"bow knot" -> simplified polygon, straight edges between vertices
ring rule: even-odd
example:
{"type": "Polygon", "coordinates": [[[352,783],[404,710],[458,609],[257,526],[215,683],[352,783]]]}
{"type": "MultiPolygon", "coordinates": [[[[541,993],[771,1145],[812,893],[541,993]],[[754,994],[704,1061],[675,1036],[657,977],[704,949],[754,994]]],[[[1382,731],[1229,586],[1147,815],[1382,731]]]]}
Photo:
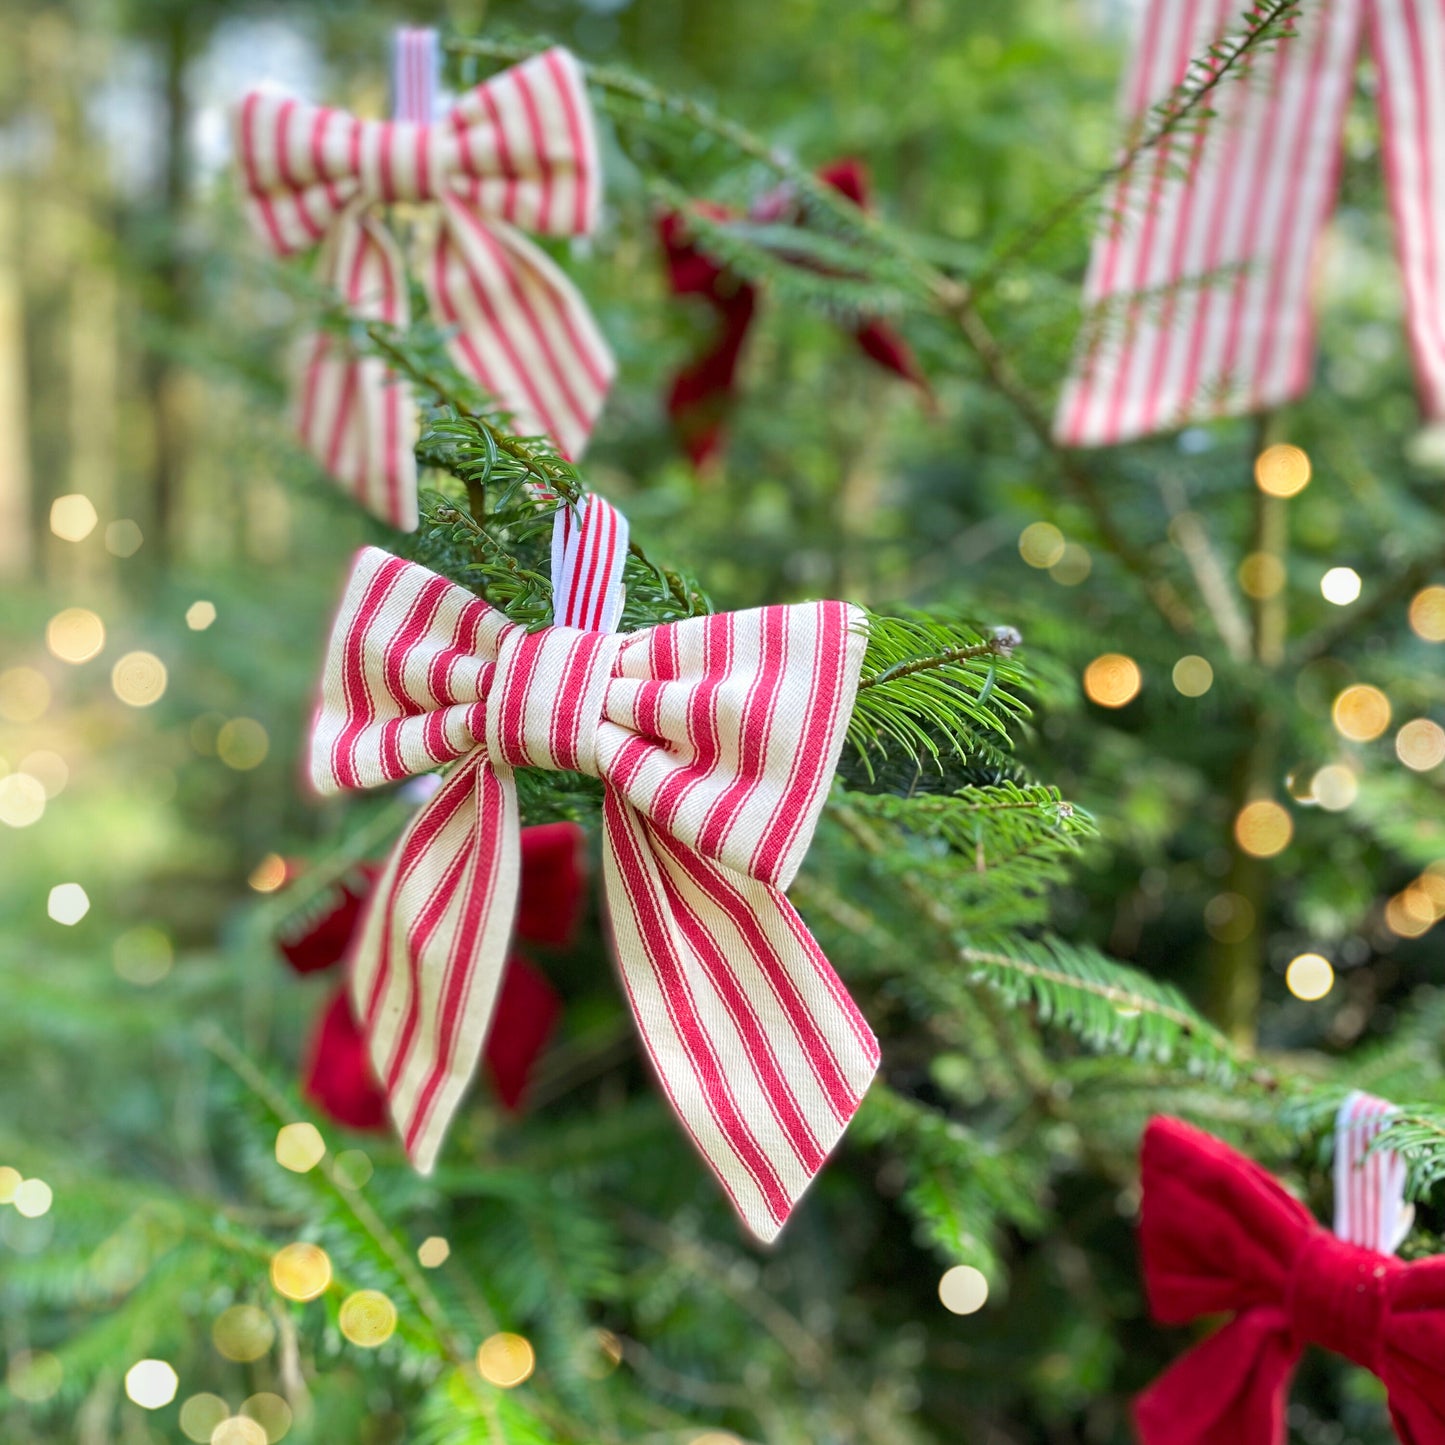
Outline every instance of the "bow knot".
{"type": "Polygon", "coordinates": [[[1386,1286],[1390,1272],[1400,1267],[1398,1261],[1340,1239],[1321,1227],[1309,1233],[1296,1258],[1288,1287],[1288,1307],[1291,1329],[1298,1340],[1333,1352],[1378,1373],[1378,1351],[1387,1299],[1386,1286]]]}

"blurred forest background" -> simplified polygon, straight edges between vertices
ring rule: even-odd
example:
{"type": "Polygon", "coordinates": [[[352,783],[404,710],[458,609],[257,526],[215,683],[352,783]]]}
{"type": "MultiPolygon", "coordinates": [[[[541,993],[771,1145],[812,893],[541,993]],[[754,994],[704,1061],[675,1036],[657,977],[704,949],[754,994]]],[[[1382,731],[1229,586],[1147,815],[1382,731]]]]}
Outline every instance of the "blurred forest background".
{"type": "MultiPolygon", "coordinates": [[[[1021,253],[1014,242],[1110,161],[1131,6],[1123,0],[743,0],[669,5],[643,0],[388,6],[202,0],[0,0],[0,1047],[0,1272],[1,1432],[7,1442],[206,1440],[250,1397],[287,1400],[285,1422],[216,1438],[348,1441],[588,1438],[507,1419],[454,1435],[423,1371],[303,1331],[266,1295],[264,1238],[316,1207],[272,1179],[274,1126],[222,1056],[289,1090],[320,993],[274,960],[276,857],[323,856],[363,825],[386,837],[385,805],[316,804],[299,785],[299,755],[328,620],[352,551],[378,535],[292,442],[282,361],[306,311],[245,231],[231,175],[227,106],[259,80],[380,116],[393,23],[438,23],[448,35],[535,33],[713,103],[813,167],[847,155],[866,164],[879,208],[949,274],[989,278],[979,304],[1020,391],[1046,416],[1076,333],[1091,208],[1078,209],[1021,253]],[[153,1413],[125,1400],[125,1370],[153,1354],[182,1370],[178,1403],[153,1413]],[[249,1301],[280,1340],[263,1358],[212,1347],[214,1320],[249,1301]]],[[[1076,861],[1054,867],[1045,912],[1054,930],[1179,986],[1238,1044],[1325,1073],[1329,1057],[1358,1049],[1353,1084],[1425,1097],[1440,1090],[1439,919],[1445,912],[1445,430],[1418,424],[1366,68],[1348,128],[1341,206],[1321,260],[1321,361],[1313,395],[1287,415],[1202,428],[1090,458],[1082,491],[980,353],[965,362],[938,317],[899,318],[931,382],[932,401],[863,360],[832,317],[764,295],[723,465],[697,475],[671,435],[661,400],[711,318],[666,294],[646,178],[604,125],[608,208],[602,234],[568,261],[622,365],[584,469],[653,553],[691,569],[720,606],[838,594],[879,606],[938,606],[1021,631],[1034,692],[1020,759],[1098,824],[1076,861]],[[1304,447],[1314,475],[1284,513],[1261,499],[1254,458],[1275,441],[1304,447]],[[1285,974],[1303,953],[1328,960],[1328,977],[1285,974]],[[1138,668],[1092,673],[1105,654],[1138,668]]],[[[1028,1115],[1058,1173],[1030,1178],[990,1274],[989,1307],[960,1318],[938,1304],[939,1260],[889,1213],[890,1165],[856,1141],[772,1258],[741,1245],[655,1100],[608,1140],[625,1162],[585,1161],[546,1203],[471,1179],[475,1253],[458,1286],[484,1315],[544,1319],[562,1293],[618,1302],[599,1357],[639,1376],[657,1418],[597,1424],[593,1439],[1064,1442],[1126,1439],[1124,1402],[1173,1348],[1143,1323],[1128,1229],[1132,1137],[1159,1100],[1187,1109],[1193,1083],[1140,1071],[1137,1106],[1082,1150],[1066,1081],[1043,1080],[1028,1115]],[[567,1222],[568,1192],[626,1199],[650,1169],[686,1178],[617,1249],[567,1222]],[[517,1268],[515,1201],[559,1224],[558,1283],[517,1268]]],[[[588,1111],[548,1113],[572,1086],[567,1040],[607,1035],[605,1065],[637,1071],[594,921],[581,956],[553,962],[569,1015],[525,1126],[534,1181],[590,1127],[588,1111]]],[[[1310,1445],[1385,1438],[1369,1385],[1313,1381],[1291,1422],[1310,1445]]],[[[390,1143],[364,1142],[388,1214],[447,1232],[448,1182],[411,1180],[390,1143]]],[[[1276,1163],[1289,1152],[1276,1118],[1246,1096],[1200,1103],[1210,1123],[1241,1128],[1276,1163]]],[[[689,190],[744,206],[762,188],[757,173],[699,148],[689,190]]],[[[974,1066],[958,1048],[943,1063],[902,1059],[931,1088],[974,1066]]],[[[587,1078],[589,1110],[637,1092],[599,1066],[587,1078]]],[[[502,1127],[485,1114],[458,1131],[469,1158],[502,1127]]]]}

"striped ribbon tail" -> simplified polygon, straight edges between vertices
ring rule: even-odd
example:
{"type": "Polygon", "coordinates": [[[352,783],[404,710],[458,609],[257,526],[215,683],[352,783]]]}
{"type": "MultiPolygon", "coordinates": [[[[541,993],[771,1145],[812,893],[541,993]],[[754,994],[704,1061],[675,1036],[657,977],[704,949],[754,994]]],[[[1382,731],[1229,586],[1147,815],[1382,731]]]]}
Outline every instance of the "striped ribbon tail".
{"type": "Polygon", "coordinates": [[[440,67],[440,48],[437,30],[429,27],[398,27],[393,34],[392,112],[394,120],[422,124],[431,122],[436,113],[440,67]]]}
{"type": "MultiPolygon", "coordinates": [[[[1095,235],[1085,290],[1086,323],[1055,416],[1055,436],[1067,446],[1105,446],[1191,424],[1277,406],[1301,394],[1310,379],[1314,324],[1308,289],[1321,231],[1333,205],[1347,107],[1365,0],[1331,0],[1302,10],[1290,35],[1244,62],[1244,74],[1226,79],[1212,101],[1216,114],[1147,151],[1123,173],[1095,235]]],[[[1133,132],[1147,131],[1150,109],[1186,79],[1190,66],[1237,25],[1238,0],[1146,0],[1139,43],[1125,82],[1123,110],[1133,132]]]]}
{"type": "Polygon", "coordinates": [[[1336,1118],[1334,1168],[1335,1211],[1333,1232],[1344,1241],[1384,1254],[1394,1254],[1408,1233],[1414,1220],[1414,1208],[1405,1201],[1406,1166],[1396,1152],[1370,1147],[1396,1108],[1387,1101],[1361,1091],[1354,1091],[1343,1101],[1336,1118]]]}
{"type": "Polygon", "coordinates": [[[561,505],[554,515],[551,565],[554,599],[554,621],[560,625],[610,633],[618,627],[624,599],[622,576],[628,550],[629,528],[625,515],[595,494],[588,493],[577,510],[561,505]]]}

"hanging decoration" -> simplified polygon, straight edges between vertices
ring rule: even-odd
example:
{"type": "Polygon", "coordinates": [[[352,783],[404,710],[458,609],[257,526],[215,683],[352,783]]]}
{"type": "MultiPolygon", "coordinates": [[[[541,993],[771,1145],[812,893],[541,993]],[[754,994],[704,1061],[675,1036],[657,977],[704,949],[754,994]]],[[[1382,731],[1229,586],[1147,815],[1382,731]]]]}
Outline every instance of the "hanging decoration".
{"type": "MultiPolygon", "coordinates": [[[[435,220],[417,268],[434,320],[449,333],[448,347],[457,365],[511,413],[516,432],[549,435],[569,459],[582,452],[616,369],[584,299],[553,261],[522,232],[558,237],[590,234],[599,215],[601,180],[593,118],[580,65],[568,51],[555,47],[474,87],[436,123],[364,121],[341,111],[258,89],[245,95],[236,113],[236,138],[248,216],[264,242],[281,257],[320,247],[320,275],[358,323],[410,324],[407,277],[401,248],[382,211],[394,203],[427,204],[435,220]]],[[[409,384],[336,331],[322,331],[306,343],[297,403],[299,429],[306,445],[341,485],[377,516],[404,531],[416,528],[416,413],[409,384]]]]}
{"type": "MultiPolygon", "coordinates": [[[[585,835],[576,824],[558,821],[521,830],[521,870],[515,947],[506,964],[482,1059],[500,1101],[511,1113],[521,1110],[536,1063],[560,1018],[561,1000],[543,973],[521,949],[526,944],[562,947],[570,943],[582,919],[585,835]]],[[[356,1129],[383,1129],[387,1122],[386,1097],[373,1073],[362,1032],[355,1023],[344,982],[324,1005],[306,1055],[304,1093],[337,1122],[356,1129]]],[[[332,885],[301,914],[278,931],[276,946],[293,969],[302,974],[331,969],[343,961],[382,868],[363,863],[332,885]]]]}
{"type": "MultiPolygon", "coordinates": [[[[603,782],[603,857],[614,948],[644,1047],[676,1112],[750,1228],[764,1240],[774,1237],[855,1112],[879,1062],[876,1039],[784,893],[806,852],[842,746],[867,644],[861,613],[830,601],[692,618],[620,636],[614,632],[621,571],[585,626],[557,625],[530,633],[468,591],[414,563],[368,548],[359,553],[332,632],[311,746],[311,779],[322,792],[377,785],[457,762],[388,859],[352,955],[351,998],[395,1123],[416,1168],[429,1171],[483,1045],[509,941],[520,857],[515,767],[575,770],[603,782]]],[[[566,563],[567,507],[554,523],[554,590],[566,563]]],[[[591,494],[584,515],[593,520],[615,510],[591,494]]],[[[568,616],[569,598],[558,589],[557,611],[568,616]]]]}
{"type": "MultiPolygon", "coordinates": [[[[1263,1169],[1208,1134],[1172,1118],[1155,1118],[1146,1129],[1142,1152],[1141,1248],[1144,1277],[1152,1314],[1163,1323],[1184,1324],[1215,1313],[1233,1318],[1183,1356],[1137,1400],[1136,1418],[1142,1445],[1283,1445],[1288,1385],[1305,1344],[1318,1345],[1370,1370],[1384,1382],[1397,1435],[1405,1445],[1441,1445],[1445,1440],[1445,1369],[1439,1346],[1445,1314],[1445,1256],[1405,1264],[1379,1248],[1342,1238],[1317,1224],[1306,1208],[1263,1169]]],[[[1386,1171],[1375,1177],[1383,1192],[1377,1202],[1346,1217],[1383,1221],[1394,1207],[1387,1198],[1400,1176],[1386,1171]]],[[[1359,1119],[1342,1111],[1339,1133],[1349,1168],[1360,1168],[1359,1119]]]]}
{"type": "MultiPolygon", "coordinates": [[[[722,452],[725,445],[725,425],[735,397],[739,362],[759,304],[758,288],[711,256],[690,237],[688,211],[670,211],[659,217],[658,230],[665,257],[668,286],[674,296],[702,296],[717,314],[718,327],[707,347],[676,374],[669,389],[666,405],[669,416],[694,466],[704,467],[722,452]]],[[[878,319],[862,319],[851,328],[860,349],[876,363],[927,392],[927,384],[907,344],[890,326],[878,319]]],[[[818,171],[818,178],[841,193],[861,209],[868,210],[867,178],[860,162],[844,158],[818,171]]],[[[797,223],[802,219],[794,196],[787,187],[778,187],[759,199],[747,214],[747,220],[762,224],[797,223]]],[[[689,211],[712,221],[736,219],[736,212],[712,202],[694,201],[689,211]]]]}
{"type": "MultiPolygon", "coordinates": [[[[1301,9],[1283,40],[1246,58],[1239,76],[1226,76],[1208,102],[1214,113],[1167,138],[1125,171],[1098,224],[1085,289],[1088,320],[1056,413],[1055,434],[1064,445],[1101,447],[1213,419],[1277,408],[1307,390],[1313,366],[1314,314],[1311,292],[1322,231],[1333,209],[1342,152],[1342,131],[1363,30],[1367,30],[1376,70],[1384,166],[1404,284],[1406,318],[1424,410],[1434,419],[1445,415],[1445,304],[1441,247],[1445,231],[1445,113],[1434,101],[1445,89],[1445,11],[1438,0],[1321,0],[1301,9]]],[[[1151,109],[1188,78],[1199,84],[1220,60],[1210,52],[1238,23],[1239,0],[1146,0],[1122,100],[1127,125],[1144,130],[1151,109]]]]}

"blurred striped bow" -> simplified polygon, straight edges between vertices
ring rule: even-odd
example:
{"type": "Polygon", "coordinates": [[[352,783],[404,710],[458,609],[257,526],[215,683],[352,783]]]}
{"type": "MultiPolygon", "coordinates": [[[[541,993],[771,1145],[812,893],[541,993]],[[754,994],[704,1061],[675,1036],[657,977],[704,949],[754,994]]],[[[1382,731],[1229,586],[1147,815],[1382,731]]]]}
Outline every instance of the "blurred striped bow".
{"type": "MultiPolygon", "coordinates": [[[[614,362],[583,298],[556,265],[521,232],[558,236],[589,234],[597,222],[601,182],[593,120],[580,65],[568,51],[555,47],[477,86],[436,123],[363,121],[346,113],[266,91],[249,91],[236,111],[236,137],[248,215],[263,240],[282,257],[321,245],[321,274],[356,320],[405,327],[410,319],[403,250],[378,211],[387,202],[433,202],[440,218],[421,264],[421,279],[434,320],[450,332],[449,348],[458,366],[511,413],[519,433],[549,435],[569,459],[582,451],[614,374],[614,362]]],[[[408,385],[375,356],[359,355],[337,333],[321,332],[306,342],[298,397],[298,423],[304,443],[338,481],[373,513],[405,531],[416,528],[415,412],[408,385]]]]}
{"type": "Polygon", "coordinates": [[[844,740],[866,644],[859,614],[842,603],[823,602],[693,618],[625,635],[558,625],[530,634],[466,590],[415,564],[372,548],[359,553],[333,630],[311,745],[311,778],[322,792],[375,785],[461,760],[395,847],[377,887],[352,962],[352,999],[396,1124],[415,1166],[430,1170],[486,1036],[513,920],[520,854],[516,766],[578,771],[603,781],[605,882],[618,962],[644,1047],[676,1112],[750,1229],[773,1238],[854,1114],[879,1061],[875,1037],[784,893],[806,852],[844,740]]]}

